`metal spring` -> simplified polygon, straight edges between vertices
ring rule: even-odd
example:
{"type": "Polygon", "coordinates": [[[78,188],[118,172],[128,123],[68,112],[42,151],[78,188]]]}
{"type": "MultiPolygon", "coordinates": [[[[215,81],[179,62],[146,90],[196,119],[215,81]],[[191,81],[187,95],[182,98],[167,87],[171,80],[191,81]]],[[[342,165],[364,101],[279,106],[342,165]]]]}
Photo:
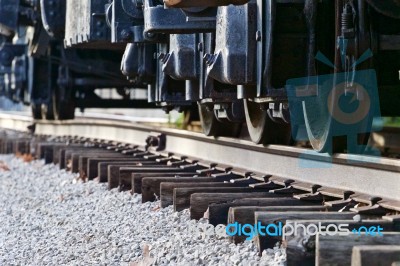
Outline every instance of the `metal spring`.
{"type": "Polygon", "coordinates": [[[352,29],[354,26],[353,24],[354,16],[352,11],[352,7],[348,4],[346,4],[343,11],[342,16],[342,21],[341,19],[342,26],[342,30],[352,29]]]}

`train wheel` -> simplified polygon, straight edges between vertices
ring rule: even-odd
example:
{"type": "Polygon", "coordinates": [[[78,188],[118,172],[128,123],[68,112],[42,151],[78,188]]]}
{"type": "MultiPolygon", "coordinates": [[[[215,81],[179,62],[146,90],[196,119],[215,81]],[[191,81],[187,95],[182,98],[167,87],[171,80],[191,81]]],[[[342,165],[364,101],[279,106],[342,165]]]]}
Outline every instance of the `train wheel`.
{"type": "Polygon", "coordinates": [[[43,116],[48,120],[65,120],[74,119],[75,107],[75,105],[73,101],[64,99],[64,97],[61,97],[60,93],[60,89],[57,89],[52,91],[52,96],[49,103],[45,105],[43,109],[42,108],[43,116]]]}
{"type": "Polygon", "coordinates": [[[235,123],[228,121],[219,121],[215,116],[212,104],[202,104],[198,103],[199,112],[201,124],[202,125],[203,133],[208,136],[215,136],[215,137],[219,136],[238,137],[240,133],[241,129],[241,123],[235,123]]]}
{"type": "Polygon", "coordinates": [[[55,117],[56,120],[65,120],[74,119],[75,107],[75,103],[71,100],[66,100],[62,97],[60,95],[60,90],[54,90],[53,93],[52,97],[53,107],[53,113],[55,117]]]}
{"type": "Polygon", "coordinates": [[[336,107],[333,106],[333,102],[326,102],[327,95],[318,94],[318,99],[306,100],[303,103],[304,119],[308,137],[311,144],[314,150],[318,152],[327,152],[332,153],[341,152],[345,151],[346,143],[345,139],[337,137],[332,137],[331,130],[332,132],[332,125],[333,121],[331,116],[329,113],[327,106],[330,105],[331,109],[336,107]]]}
{"type": "Polygon", "coordinates": [[[51,100],[50,101],[50,102],[42,106],[42,117],[43,117],[47,120],[55,120],[55,115],[53,109],[53,104],[51,100]]]}
{"type": "Polygon", "coordinates": [[[248,100],[244,100],[245,114],[247,127],[252,141],[258,144],[262,144],[266,145],[271,144],[278,144],[287,145],[292,142],[290,125],[286,123],[277,123],[271,120],[266,109],[261,104],[253,102],[248,100]]]}
{"type": "Polygon", "coordinates": [[[32,117],[37,120],[43,119],[42,118],[42,113],[41,104],[33,104],[31,105],[32,117]]]}
{"type": "MultiPolygon", "coordinates": [[[[355,33],[357,37],[349,40],[341,41],[342,35],[343,12],[346,10],[353,11],[350,7],[346,9],[342,1],[336,1],[335,8],[335,23],[336,27],[335,32],[332,36],[331,41],[335,44],[330,46],[330,52],[334,51],[333,55],[335,59],[334,64],[335,68],[332,80],[326,81],[332,84],[325,83],[321,88],[330,85],[329,89],[318,89],[318,93],[309,99],[304,99],[303,104],[304,119],[309,140],[314,150],[320,152],[336,153],[345,151],[353,153],[362,153],[369,138],[369,133],[362,133],[355,136],[339,136],[337,128],[339,119],[334,119],[336,113],[343,113],[340,108],[339,102],[346,93],[341,93],[343,84],[336,84],[338,75],[345,73],[351,78],[356,70],[348,67],[355,64],[357,58],[370,47],[370,40],[369,33],[359,30],[355,33]],[[348,145],[349,142],[348,137],[354,138],[358,145],[350,148],[348,145]],[[346,41],[346,45],[339,45],[339,43],[343,43],[346,41]],[[346,63],[342,62],[345,57],[346,63]]],[[[358,124],[357,132],[366,132],[372,126],[372,118],[368,117],[362,124],[358,124]]],[[[313,57],[309,59],[309,75],[323,75],[327,73],[320,73],[317,66],[316,72],[311,71],[317,64],[313,57]]],[[[364,67],[370,68],[371,60],[364,63],[364,67]]],[[[309,51],[309,55],[314,55],[314,47],[309,51]]],[[[314,36],[310,35],[310,43],[315,41],[314,36]]],[[[360,6],[358,10],[366,10],[365,6],[360,6]]],[[[324,65],[328,63],[327,59],[322,59],[324,65]]],[[[362,29],[368,29],[370,26],[363,25],[362,29]]],[[[357,70],[364,68],[357,66],[357,70]]],[[[358,14],[358,16],[363,16],[366,14],[358,14]]],[[[358,87],[354,89],[358,92],[358,87]]],[[[350,103],[354,100],[349,100],[350,103]]]]}
{"type": "MultiPolygon", "coordinates": [[[[314,102],[309,104],[307,100],[303,102],[305,121],[308,136],[313,149],[319,152],[338,153],[342,152],[361,153],[363,152],[368,142],[370,134],[368,133],[360,133],[355,136],[358,145],[352,147],[348,146],[348,140],[347,138],[352,136],[337,136],[333,133],[335,126],[332,125],[337,122],[333,120],[331,113],[335,113],[339,107],[335,103],[339,99],[334,99],[326,104],[322,104],[326,98],[322,97],[322,99],[318,101],[312,101],[314,102]],[[329,113],[328,109],[332,110],[329,113]]],[[[358,130],[359,132],[368,131],[372,126],[373,119],[371,117],[366,119],[364,123],[359,125],[358,130]]]]}

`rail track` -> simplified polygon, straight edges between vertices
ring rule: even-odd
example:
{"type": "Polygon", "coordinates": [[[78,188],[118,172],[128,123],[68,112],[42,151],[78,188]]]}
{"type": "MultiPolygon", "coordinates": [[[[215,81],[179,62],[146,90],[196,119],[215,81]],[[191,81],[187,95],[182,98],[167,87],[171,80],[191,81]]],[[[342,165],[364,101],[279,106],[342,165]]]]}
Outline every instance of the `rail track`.
{"type": "MultiPolygon", "coordinates": [[[[33,121],[29,116],[12,113],[2,113],[0,117],[0,126],[3,130],[0,136],[0,152],[5,153],[30,153],[39,158],[44,158],[47,163],[55,163],[79,175],[84,180],[96,179],[100,182],[107,182],[110,189],[117,188],[142,194],[142,202],[160,200],[161,207],[173,205],[176,212],[190,207],[191,219],[209,218],[209,224],[258,224],[265,225],[298,221],[304,224],[320,223],[324,225],[348,224],[350,230],[378,226],[384,230],[383,237],[352,233],[345,235],[320,234],[315,237],[305,231],[295,237],[285,237],[256,235],[255,240],[260,252],[281,240],[287,248],[287,265],[351,265],[375,265],[381,262],[390,264],[399,261],[400,246],[393,246],[400,241],[400,160],[391,158],[340,154],[330,157],[312,152],[303,148],[272,145],[265,147],[242,140],[226,138],[210,138],[197,133],[165,128],[157,128],[121,120],[110,120],[91,117],[79,117],[73,121],[33,121]]],[[[236,235],[229,238],[234,244],[243,241],[245,237],[236,235]]]]}

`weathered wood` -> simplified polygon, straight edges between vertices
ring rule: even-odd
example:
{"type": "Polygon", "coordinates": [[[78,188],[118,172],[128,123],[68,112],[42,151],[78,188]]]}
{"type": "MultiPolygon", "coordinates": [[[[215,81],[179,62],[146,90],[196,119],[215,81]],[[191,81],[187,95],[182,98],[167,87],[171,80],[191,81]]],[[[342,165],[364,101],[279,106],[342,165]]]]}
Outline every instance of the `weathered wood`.
{"type": "MultiPolygon", "coordinates": [[[[153,173],[153,176],[158,174],[167,172],[172,173],[179,173],[192,172],[190,171],[179,168],[162,165],[157,164],[152,167],[148,165],[141,167],[126,167],[120,168],[119,175],[119,187],[120,191],[126,191],[132,189],[132,179],[134,179],[136,174],[153,173]]],[[[141,192],[141,178],[144,177],[140,175],[137,180],[134,181],[137,188],[139,188],[133,193],[141,192]]]]}
{"type": "MultiPolygon", "coordinates": [[[[6,142],[5,149],[5,153],[8,154],[14,153],[13,147],[14,145],[14,141],[16,141],[12,139],[8,139],[6,142]]],[[[44,154],[43,157],[40,158],[44,158],[44,154]]]]}
{"type": "MultiPolygon", "coordinates": [[[[3,154],[9,154],[13,153],[13,141],[9,139],[5,139],[7,140],[4,140],[3,149],[3,154]]],[[[42,158],[44,157],[39,157],[42,158]]]]}
{"type": "MultiPolygon", "coordinates": [[[[87,162],[86,163],[86,168],[82,168],[82,172],[86,175],[89,180],[91,180],[99,176],[99,164],[105,162],[112,163],[115,165],[116,163],[120,163],[131,164],[132,166],[139,165],[149,164],[155,162],[144,160],[144,159],[128,157],[112,158],[106,157],[108,158],[88,158],[87,162]]],[[[102,181],[106,183],[107,180],[102,181]]]]}
{"type": "Polygon", "coordinates": [[[384,232],[382,236],[371,236],[363,234],[360,235],[356,234],[351,234],[346,236],[340,235],[331,236],[327,235],[316,235],[316,265],[319,266],[331,265],[333,266],[350,265],[352,258],[352,249],[354,246],[367,245],[398,245],[400,242],[400,232],[384,232]]]}
{"type": "Polygon", "coordinates": [[[6,141],[5,137],[3,140],[3,137],[5,136],[1,136],[0,141],[0,154],[4,154],[4,145],[6,141]]]}
{"type": "MultiPolygon", "coordinates": [[[[27,141],[22,138],[18,138],[14,140],[13,145],[13,153],[15,154],[19,153],[21,154],[28,153],[26,152],[30,149],[27,146],[27,141]]],[[[52,161],[53,160],[45,162],[47,163],[51,163],[52,161]]],[[[52,160],[52,155],[51,153],[51,158],[52,160]]]]}
{"type": "MultiPolygon", "coordinates": [[[[254,221],[257,225],[259,221],[263,226],[271,224],[278,224],[280,221],[283,225],[286,220],[302,220],[319,219],[317,220],[351,219],[354,217],[355,213],[345,212],[331,212],[323,211],[319,212],[301,211],[293,211],[281,212],[277,211],[265,212],[258,212],[256,211],[254,215],[255,219],[254,221]]],[[[256,235],[255,239],[258,249],[261,255],[263,250],[269,248],[273,248],[277,242],[282,240],[281,236],[267,236],[256,235]]]]}
{"type": "MultiPolygon", "coordinates": [[[[270,193],[271,195],[266,196],[262,198],[255,197],[254,199],[250,198],[232,200],[228,202],[217,201],[213,201],[214,196],[210,195],[210,200],[208,204],[207,218],[209,219],[209,223],[215,226],[219,224],[226,224],[228,220],[229,207],[249,206],[296,206],[313,205],[311,204],[307,204],[303,202],[285,195],[276,194],[270,193]]],[[[253,223],[253,217],[251,221],[253,223]]],[[[193,200],[190,201],[193,202],[193,200]]]]}
{"type": "MultiPolygon", "coordinates": [[[[144,178],[152,177],[156,177],[161,175],[164,177],[175,178],[173,177],[182,178],[194,178],[192,177],[198,174],[196,172],[192,172],[188,169],[187,171],[175,173],[174,172],[170,173],[170,174],[174,173],[174,175],[164,175],[167,173],[136,173],[132,174],[131,183],[132,192],[134,193],[141,194],[142,192],[142,183],[144,178]]],[[[142,196],[142,201],[143,199],[143,194],[142,196]]],[[[158,195],[159,197],[159,192],[158,195]]]]}
{"type": "Polygon", "coordinates": [[[1,149],[1,154],[7,154],[7,138],[3,139],[2,138],[1,149]]]}
{"type": "MultiPolygon", "coordinates": [[[[286,247],[287,261],[287,266],[304,265],[313,265],[315,262],[315,248],[316,236],[305,231],[301,226],[297,226],[295,234],[288,235],[283,237],[283,242],[286,247]]],[[[349,231],[360,228],[360,226],[364,226],[368,227],[373,226],[381,226],[384,231],[391,231],[394,229],[394,225],[391,221],[375,220],[354,221],[353,219],[349,219],[345,220],[286,220],[286,224],[290,223],[291,225],[300,224],[306,227],[310,225],[320,225],[322,229],[330,225],[336,225],[339,230],[339,225],[349,225],[341,229],[347,228],[349,231]]],[[[332,226],[328,227],[332,232],[333,230],[332,226]]]]}
{"type": "MultiPolygon", "coordinates": [[[[319,212],[328,211],[326,207],[321,205],[308,205],[304,202],[303,205],[296,205],[298,206],[291,205],[287,205],[253,206],[248,206],[230,207],[228,214],[228,224],[235,224],[235,223],[243,225],[246,224],[255,224],[255,213],[258,212],[319,212]]],[[[229,237],[230,241],[237,244],[243,242],[247,238],[244,236],[235,235],[229,237]]],[[[288,201],[287,204],[291,204],[288,201]]],[[[275,240],[274,244],[277,242],[275,240]]]]}
{"type": "Polygon", "coordinates": [[[44,144],[40,144],[40,158],[44,159],[46,164],[52,162],[53,158],[53,143],[48,143],[44,144]]]}
{"type": "Polygon", "coordinates": [[[71,151],[73,150],[81,150],[83,149],[83,145],[79,145],[81,146],[71,146],[73,147],[68,146],[65,148],[61,148],[59,151],[59,165],[60,169],[65,169],[67,166],[68,160],[66,159],[66,155],[67,151],[73,152],[71,151]]]}
{"type": "Polygon", "coordinates": [[[82,155],[86,152],[90,151],[95,152],[99,153],[97,154],[104,153],[111,153],[111,151],[101,149],[97,148],[90,148],[86,147],[88,148],[69,149],[69,148],[65,150],[64,157],[64,164],[66,169],[71,170],[73,162],[72,163],[72,158],[73,154],[82,155]]]}
{"type": "MultiPolygon", "coordinates": [[[[131,167],[132,165],[133,164],[125,163],[116,163],[114,164],[109,164],[107,168],[107,176],[108,188],[111,189],[116,188],[119,186],[120,182],[120,171],[122,168],[131,167]]],[[[102,180],[102,177],[99,178],[102,180]]]]}
{"type": "MultiPolygon", "coordinates": [[[[38,147],[38,154],[37,154],[39,159],[45,159],[45,161],[46,161],[53,157],[52,155],[53,151],[53,144],[51,143],[45,142],[43,143],[39,143],[37,147],[38,147]]],[[[13,149],[14,145],[14,141],[12,140],[7,140],[5,143],[6,153],[14,153],[13,149]]]]}
{"type": "MultiPolygon", "coordinates": [[[[79,172],[83,174],[89,178],[90,180],[97,176],[97,164],[102,161],[112,161],[116,162],[121,161],[140,161],[140,160],[122,154],[116,153],[114,154],[109,154],[111,155],[105,154],[95,155],[91,155],[85,156],[87,155],[80,156],[79,161],[79,172]],[[89,177],[89,172],[92,172],[89,170],[92,170],[96,172],[96,176],[89,177]]],[[[141,161],[145,161],[146,160],[141,160],[141,161]]]]}
{"type": "MultiPolygon", "coordinates": [[[[246,193],[263,192],[265,193],[258,196],[261,197],[269,193],[262,190],[258,190],[251,188],[247,186],[243,187],[242,184],[226,183],[222,183],[217,185],[210,182],[208,186],[203,186],[203,183],[200,188],[199,185],[193,184],[189,187],[179,187],[173,189],[173,195],[174,211],[181,211],[185,209],[190,207],[191,195],[195,193],[246,193]]],[[[245,196],[236,195],[240,198],[247,197],[245,196]]],[[[248,194],[247,198],[250,194],[248,194]]]]}
{"type": "MultiPolygon", "coordinates": [[[[200,185],[195,182],[161,182],[160,185],[160,206],[163,208],[167,207],[171,205],[174,205],[174,190],[175,188],[196,187],[200,187],[200,185]]],[[[238,185],[228,185],[231,183],[217,182],[202,182],[201,185],[204,189],[211,187],[211,188],[216,187],[238,187],[238,185]]],[[[190,203],[188,206],[189,207],[190,203]]]]}
{"type": "MultiPolygon", "coordinates": [[[[112,162],[111,161],[109,162],[101,162],[98,164],[97,175],[99,178],[100,182],[106,182],[110,181],[108,179],[109,174],[108,173],[108,167],[112,165],[113,166],[115,166],[115,169],[113,169],[113,173],[116,177],[115,184],[114,188],[118,187],[119,182],[119,178],[117,170],[117,166],[121,167],[124,166],[131,166],[134,164],[130,164],[130,161],[120,162],[122,161],[114,162],[116,161],[112,162]],[[114,172],[117,172],[115,175],[114,172]]],[[[130,157],[134,160],[144,160],[140,158],[134,158],[130,157]]],[[[137,161],[132,161],[135,162],[139,162],[137,161]]]]}
{"type": "Polygon", "coordinates": [[[354,246],[352,253],[352,259],[351,266],[382,266],[391,265],[393,262],[400,261],[400,245],[393,246],[383,245],[384,246],[374,245],[372,246],[354,246]]]}
{"type": "MultiPolygon", "coordinates": [[[[209,177],[194,177],[195,174],[191,173],[189,177],[179,172],[178,177],[176,173],[172,176],[167,177],[163,175],[162,177],[143,177],[142,180],[141,192],[142,194],[142,201],[143,203],[156,200],[156,196],[160,198],[160,184],[163,182],[215,182],[217,178],[209,177]]],[[[133,191],[137,190],[136,184],[133,184],[133,191]]]]}
{"type": "MultiPolygon", "coordinates": [[[[222,203],[236,199],[245,198],[249,198],[253,197],[258,198],[258,195],[252,195],[246,196],[246,194],[236,193],[227,193],[227,195],[221,194],[197,193],[191,195],[190,202],[190,215],[191,219],[199,219],[204,216],[208,208],[206,216],[210,216],[210,204],[215,203],[222,203]]],[[[222,213],[221,212],[217,214],[219,219],[221,223],[219,224],[227,224],[228,218],[229,206],[223,211],[227,211],[222,213]]],[[[269,193],[262,197],[267,198],[278,200],[276,201],[282,200],[286,197],[290,196],[283,194],[277,194],[269,193]]],[[[213,224],[216,224],[217,221],[213,220],[213,224]]],[[[253,223],[254,219],[253,217],[250,223],[253,223]]],[[[294,205],[293,201],[290,203],[294,205]]],[[[259,189],[254,191],[260,191],[259,189]]],[[[213,213],[215,219],[215,213],[213,213]]]]}
{"type": "Polygon", "coordinates": [[[61,149],[74,148],[78,148],[78,147],[82,148],[84,146],[81,144],[68,144],[68,145],[64,143],[57,143],[57,144],[53,146],[53,162],[54,164],[58,164],[61,162],[60,159],[60,153],[61,149]]]}
{"type": "Polygon", "coordinates": [[[68,145],[64,143],[56,143],[58,144],[54,145],[53,150],[53,163],[55,164],[59,164],[60,160],[59,154],[60,156],[60,150],[64,148],[64,149],[68,147],[68,145]]]}
{"type": "MultiPolygon", "coordinates": [[[[174,189],[176,188],[187,187],[191,187],[196,186],[196,182],[161,182],[160,185],[160,206],[163,208],[167,207],[174,204],[174,189]]],[[[230,186],[225,184],[229,184],[227,183],[216,181],[212,181],[212,184],[205,185],[205,187],[215,187],[217,183],[218,185],[222,184],[223,187],[236,187],[239,185],[230,186]]],[[[210,177],[218,180],[220,179],[213,177],[210,177]]],[[[209,183],[207,182],[202,182],[202,184],[209,183]]]]}
{"type": "MultiPolygon", "coordinates": [[[[30,141],[29,139],[25,139],[21,138],[22,139],[17,139],[15,143],[15,153],[25,154],[29,154],[30,152],[30,141]]],[[[48,162],[45,163],[51,163],[52,161],[52,160],[48,162]]]]}
{"type": "Polygon", "coordinates": [[[74,173],[78,173],[81,168],[82,170],[82,163],[84,159],[85,161],[85,165],[83,165],[83,166],[86,172],[87,163],[87,159],[91,157],[97,157],[95,158],[106,157],[116,157],[120,158],[122,157],[126,157],[126,156],[120,153],[116,153],[115,151],[103,150],[102,151],[104,152],[99,152],[95,149],[96,150],[88,149],[90,150],[77,152],[71,154],[72,162],[72,166],[71,171],[74,173]]]}

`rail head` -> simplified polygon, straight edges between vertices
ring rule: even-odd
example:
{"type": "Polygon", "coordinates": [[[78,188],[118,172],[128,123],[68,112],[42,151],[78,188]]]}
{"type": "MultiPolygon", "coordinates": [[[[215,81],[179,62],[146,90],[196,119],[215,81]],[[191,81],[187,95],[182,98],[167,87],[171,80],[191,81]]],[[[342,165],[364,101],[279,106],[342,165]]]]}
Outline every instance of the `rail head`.
{"type": "Polygon", "coordinates": [[[36,129],[35,134],[62,136],[67,135],[110,140],[138,145],[143,145],[150,135],[162,134],[166,136],[165,143],[165,151],[236,167],[259,173],[283,177],[305,182],[341,189],[350,189],[364,193],[375,195],[400,201],[400,160],[388,158],[360,155],[336,154],[332,156],[317,153],[304,148],[273,145],[267,146],[257,145],[249,141],[222,137],[218,138],[207,137],[199,133],[167,128],[150,126],[133,122],[123,118],[119,120],[87,116],[68,121],[33,121],[28,114],[14,113],[8,113],[2,112],[0,116],[0,127],[26,131],[28,125],[35,123],[36,129]]]}

